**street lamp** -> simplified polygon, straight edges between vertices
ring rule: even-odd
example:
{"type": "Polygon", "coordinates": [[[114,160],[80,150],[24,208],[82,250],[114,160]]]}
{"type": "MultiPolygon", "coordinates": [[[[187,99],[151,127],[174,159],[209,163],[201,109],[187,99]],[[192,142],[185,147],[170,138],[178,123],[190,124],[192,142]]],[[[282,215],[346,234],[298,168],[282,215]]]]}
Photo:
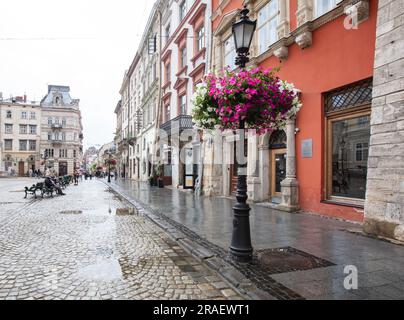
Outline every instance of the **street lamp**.
{"type": "MultiPolygon", "coordinates": [[[[246,175],[247,163],[242,164],[238,164],[238,179],[236,196],[237,202],[233,209],[234,210],[233,231],[231,244],[229,251],[232,258],[240,262],[249,262],[252,260],[253,250],[251,242],[250,225],[249,216],[250,218],[250,207],[247,202],[247,177],[246,175]]],[[[248,16],[249,11],[246,5],[240,13],[241,17],[239,21],[233,24],[232,30],[235,43],[235,47],[237,52],[236,63],[240,68],[244,68],[249,61],[249,51],[256,25],[256,21],[250,20],[248,16]]],[[[245,120],[240,120],[239,126],[241,150],[244,151],[245,129],[245,120]]],[[[236,160],[241,158],[236,156],[236,160]]]]}
{"type": "Polygon", "coordinates": [[[236,58],[236,65],[241,68],[245,68],[245,64],[249,62],[249,51],[250,47],[256,27],[257,22],[249,19],[248,15],[249,11],[245,5],[243,9],[240,13],[241,17],[239,21],[233,24],[232,29],[235,45],[236,50],[238,55],[236,58]]]}

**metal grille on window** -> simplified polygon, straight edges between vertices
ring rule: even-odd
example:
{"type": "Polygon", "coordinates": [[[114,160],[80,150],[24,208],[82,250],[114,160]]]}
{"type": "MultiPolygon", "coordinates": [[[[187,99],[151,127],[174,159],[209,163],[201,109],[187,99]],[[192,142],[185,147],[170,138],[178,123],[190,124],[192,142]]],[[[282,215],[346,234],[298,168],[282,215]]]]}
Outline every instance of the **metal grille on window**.
{"type": "Polygon", "coordinates": [[[330,113],[343,110],[357,107],[362,106],[367,104],[371,104],[372,100],[372,94],[373,82],[371,78],[356,83],[348,86],[343,87],[339,89],[331,91],[325,94],[325,98],[324,102],[325,106],[325,112],[330,113]]]}

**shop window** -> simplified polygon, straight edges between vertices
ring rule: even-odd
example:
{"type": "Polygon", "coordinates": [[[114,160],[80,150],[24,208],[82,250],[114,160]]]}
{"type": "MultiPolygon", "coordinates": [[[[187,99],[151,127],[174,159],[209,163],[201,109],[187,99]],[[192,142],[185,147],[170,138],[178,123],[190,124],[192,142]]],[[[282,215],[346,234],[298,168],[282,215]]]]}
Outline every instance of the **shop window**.
{"type": "Polygon", "coordinates": [[[331,92],[325,95],[325,111],[327,118],[327,199],[334,201],[362,205],[366,194],[367,166],[370,136],[370,109],[372,98],[372,80],[366,80],[331,92]]]}

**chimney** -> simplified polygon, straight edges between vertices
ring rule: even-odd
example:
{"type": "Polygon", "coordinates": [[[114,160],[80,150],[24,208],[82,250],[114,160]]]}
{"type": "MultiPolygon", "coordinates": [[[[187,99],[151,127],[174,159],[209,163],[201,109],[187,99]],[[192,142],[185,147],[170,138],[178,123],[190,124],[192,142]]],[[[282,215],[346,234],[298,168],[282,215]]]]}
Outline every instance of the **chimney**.
{"type": "Polygon", "coordinates": [[[0,92],[0,101],[3,101],[3,94],[4,93],[0,92]]]}
{"type": "Polygon", "coordinates": [[[27,101],[27,96],[28,95],[24,94],[24,103],[28,102],[27,101]]]}

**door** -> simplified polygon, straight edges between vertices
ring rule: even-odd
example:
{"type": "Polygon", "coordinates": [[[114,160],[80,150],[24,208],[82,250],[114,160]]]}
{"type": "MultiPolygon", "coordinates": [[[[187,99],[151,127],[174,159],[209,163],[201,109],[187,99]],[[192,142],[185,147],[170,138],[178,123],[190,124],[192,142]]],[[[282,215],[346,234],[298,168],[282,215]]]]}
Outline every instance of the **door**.
{"type": "Polygon", "coordinates": [[[24,162],[20,161],[19,164],[18,169],[19,167],[19,176],[21,177],[25,176],[24,167],[24,162]]]}
{"type": "Polygon", "coordinates": [[[286,177],[286,157],[287,149],[278,149],[276,150],[272,150],[271,155],[272,153],[272,159],[271,182],[271,194],[273,202],[280,203],[282,195],[281,183],[286,177]]]}
{"type": "Polygon", "coordinates": [[[186,189],[194,189],[195,187],[196,173],[196,166],[194,165],[193,156],[193,149],[188,147],[185,151],[185,155],[184,174],[184,181],[183,188],[186,189]]]}
{"type": "Polygon", "coordinates": [[[59,176],[66,176],[68,172],[68,167],[67,162],[60,162],[59,165],[59,176]]]}

